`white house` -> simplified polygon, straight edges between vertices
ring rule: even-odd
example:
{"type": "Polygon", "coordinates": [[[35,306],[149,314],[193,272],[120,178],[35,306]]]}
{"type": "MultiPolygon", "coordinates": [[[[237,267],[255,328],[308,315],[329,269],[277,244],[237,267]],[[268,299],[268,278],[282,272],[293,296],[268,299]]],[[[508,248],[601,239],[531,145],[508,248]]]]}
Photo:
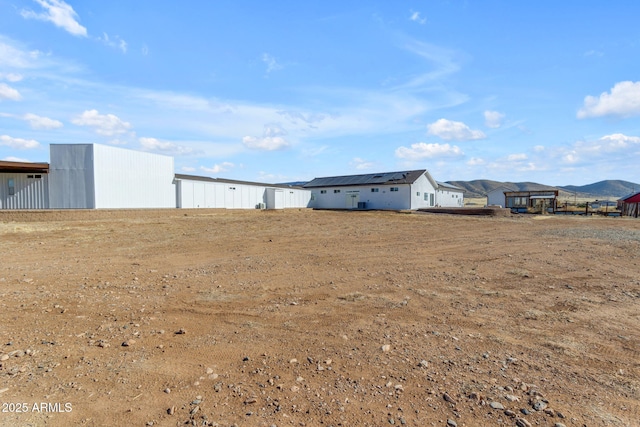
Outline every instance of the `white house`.
{"type": "Polygon", "coordinates": [[[272,209],[295,208],[308,208],[311,197],[311,192],[300,187],[281,185],[274,185],[261,183],[176,174],[175,178],[177,195],[177,208],[215,208],[238,209],[252,209],[261,208],[272,209]]]}
{"type": "Polygon", "coordinates": [[[96,144],[50,144],[49,184],[49,207],[56,209],[73,208],[83,209],[120,208],[176,208],[176,192],[174,182],[174,164],[173,157],[96,144]]]}
{"type": "Polygon", "coordinates": [[[304,185],[304,188],[311,190],[311,207],[322,209],[370,209],[411,210],[436,206],[437,202],[436,197],[438,184],[425,169],[418,170],[317,178],[304,185]]]}

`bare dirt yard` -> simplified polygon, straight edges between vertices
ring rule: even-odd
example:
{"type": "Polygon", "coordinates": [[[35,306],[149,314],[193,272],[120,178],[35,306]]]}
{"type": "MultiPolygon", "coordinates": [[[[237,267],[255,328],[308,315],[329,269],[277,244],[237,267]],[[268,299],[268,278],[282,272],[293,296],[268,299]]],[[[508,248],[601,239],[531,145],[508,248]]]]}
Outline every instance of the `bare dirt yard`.
{"type": "Polygon", "coordinates": [[[390,426],[640,426],[640,220],[620,218],[529,216],[488,217],[390,212],[156,210],[148,211],[80,211],[0,212],[0,426],[390,426]]]}

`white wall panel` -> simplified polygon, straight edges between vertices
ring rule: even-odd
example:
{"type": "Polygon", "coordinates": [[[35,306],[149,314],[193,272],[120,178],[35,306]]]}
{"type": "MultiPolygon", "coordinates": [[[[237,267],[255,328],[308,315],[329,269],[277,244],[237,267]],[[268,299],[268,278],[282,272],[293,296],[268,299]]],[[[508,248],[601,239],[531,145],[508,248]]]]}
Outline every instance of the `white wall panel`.
{"type": "Polygon", "coordinates": [[[49,207],[48,186],[48,174],[44,173],[0,173],[0,209],[45,209],[49,207]],[[11,191],[9,185],[10,181],[13,185],[11,191]]]}
{"type": "MultiPolygon", "coordinates": [[[[172,157],[144,152],[123,149],[115,147],[93,144],[94,154],[94,172],[96,208],[169,208],[176,207],[174,179],[174,166],[172,157]]],[[[200,202],[202,197],[194,194],[195,201],[200,202]]]]}

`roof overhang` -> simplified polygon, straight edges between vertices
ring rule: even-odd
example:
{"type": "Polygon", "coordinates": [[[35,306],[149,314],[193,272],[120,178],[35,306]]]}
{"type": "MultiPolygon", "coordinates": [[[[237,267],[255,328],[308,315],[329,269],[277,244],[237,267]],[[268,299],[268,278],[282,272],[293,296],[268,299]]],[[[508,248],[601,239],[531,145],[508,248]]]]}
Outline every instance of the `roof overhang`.
{"type": "Polygon", "coordinates": [[[7,173],[49,173],[49,164],[47,163],[16,162],[0,160],[0,172],[7,173]]]}

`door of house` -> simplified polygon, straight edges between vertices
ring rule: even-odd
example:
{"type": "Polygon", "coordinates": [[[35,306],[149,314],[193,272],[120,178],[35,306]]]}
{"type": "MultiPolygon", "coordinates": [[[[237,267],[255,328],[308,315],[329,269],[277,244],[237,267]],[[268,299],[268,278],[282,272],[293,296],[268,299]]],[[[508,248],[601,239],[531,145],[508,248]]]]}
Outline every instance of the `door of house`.
{"type": "Polygon", "coordinates": [[[354,192],[352,193],[347,193],[346,196],[346,208],[349,209],[354,209],[358,208],[359,196],[359,192],[354,192]]]}

